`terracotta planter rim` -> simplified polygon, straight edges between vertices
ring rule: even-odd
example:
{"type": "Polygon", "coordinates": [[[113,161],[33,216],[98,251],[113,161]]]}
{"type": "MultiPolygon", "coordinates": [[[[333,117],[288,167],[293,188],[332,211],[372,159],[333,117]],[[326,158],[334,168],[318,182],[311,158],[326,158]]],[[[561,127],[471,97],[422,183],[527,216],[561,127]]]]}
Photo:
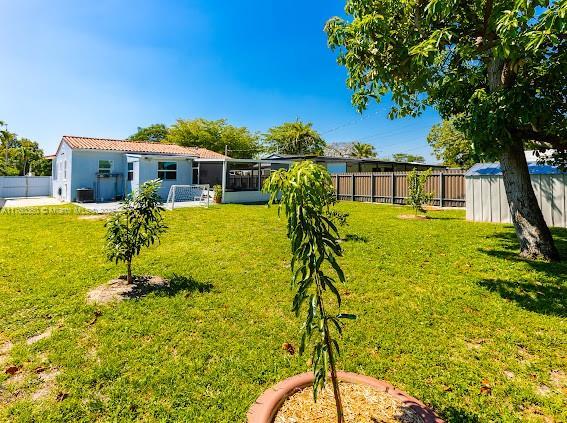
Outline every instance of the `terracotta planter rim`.
{"type": "MultiPolygon", "coordinates": [[[[314,377],[312,372],[306,372],[286,379],[265,391],[250,408],[247,414],[248,423],[272,423],[282,405],[288,398],[302,389],[313,384],[314,377]]],[[[338,371],[337,375],[340,381],[359,384],[367,385],[379,391],[387,393],[401,402],[404,406],[409,408],[421,417],[425,423],[444,423],[444,421],[436,415],[434,411],[415,398],[396,388],[388,382],[359,374],[348,372],[338,371]]]]}

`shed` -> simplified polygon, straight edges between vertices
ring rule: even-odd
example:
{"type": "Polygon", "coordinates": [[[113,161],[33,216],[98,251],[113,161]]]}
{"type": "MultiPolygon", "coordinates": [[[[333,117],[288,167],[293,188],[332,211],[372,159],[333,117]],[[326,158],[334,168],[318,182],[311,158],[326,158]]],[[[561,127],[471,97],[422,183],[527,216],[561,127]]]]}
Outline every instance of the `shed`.
{"type": "MultiPolygon", "coordinates": [[[[504,223],[512,223],[501,171],[500,163],[478,163],[471,168],[465,173],[466,195],[466,219],[473,221],[504,223]]],[[[566,190],[567,174],[555,166],[539,164],[531,161],[528,166],[534,191],[537,198],[546,222],[550,226],[567,227],[567,194],[566,190]]]]}

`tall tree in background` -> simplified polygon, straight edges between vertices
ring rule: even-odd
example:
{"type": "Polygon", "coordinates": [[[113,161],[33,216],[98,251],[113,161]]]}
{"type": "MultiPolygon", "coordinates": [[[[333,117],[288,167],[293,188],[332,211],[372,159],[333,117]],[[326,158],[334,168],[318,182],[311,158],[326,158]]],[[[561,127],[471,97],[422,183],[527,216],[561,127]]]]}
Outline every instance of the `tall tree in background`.
{"type": "Polygon", "coordinates": [[[16,134],[8,131],[5,129],[0,131],[0,176],[22,176],[30,174],[41,176],[46,176],[51,175],[51,161],[45,159],[43,150],[39,148],[38,143],[25,138],[18,138],[16,134]]]}
{"type": "Polygon", "coordinates": [[[294,122],[286,122],[278,126],[270,128],[265,135],[265,141],[267,144],[267,150],[271,152],[276,152],[282,154],[314,154],[318,155],[323,153],[323,150],[326,144],[318,132],[313,129],[313,124],[309,122],[307,123],[298,120],[294,122]]]}
{"type": "Polygon", "coordinates": [[[444,119],[461,115],[456,124],[474,143],[483,154],[500,161],[511,215],[520,243],[521,254],[525,257],[558,260],[559,256],[533,190],[524,152],[524,142],[529,141],[541,142],[558,150],[557,160],[567,159],[567,0],[486,0],[459,2],[452,0],[348,0],[345,9],[350,19],[333,18],[325,24],[330,46],[339,50],[338,62],[348,69],[347,85],[353,90],[353,103],[360,110],[366,109],[369,100],[379,100],[389,92],[394,104],[390,112],[390,117],[419,115],[427,106],[435,106],[444,119]]]}
{"type": "Polygon", "coordinates": [[[369,158],[376,157],[377,154],[373,145],[366,143],[354,142],[352,146],[352,157],[359,158],[369,158]]]}
{"type": "Polygon", "coordinates": [[[475,152],[472,142],[460,131],[454,126],[454,117],[433,126],[430,131],[427,137],[427,141],[433,149],[437,159],[442,161],[444,165],[452,167],[461,167],[467,169],[476,163],[481,161],[481,156],[475,152]]]}
{"type": "Polygon", "coordinates": [[[423,156],[419,155],[415,155],[404,153],[396,153],[392,155],[392,159],[395,161],[399,162],[414,163],[425,163],[425,159],[423,156]]]}
{"type": "Polygon", "coordinates": [[[238,127],[228,124],[225,119],[213,120],[199,119],[189,120],[178,119],[176,123],[170,127],[165,140],[167,142],[185,146],[206,148],[213,151],[224,154],[225,150],[225,145],[228,149],[228,155],[234,158],[252,158],[258,155],[262,151],[260,143],[259,135],[251,132],[245,127],[238,127]]]}
{"type": "Polygon", "coordinates": [[[163,141],[166,137],[168,133],[168,129],[165,124],[160,123],[158,124],[153,124],[149,126],[145,127],[138,127],[136,133],[127,138],[130,140],[142,141],[151,142],[159,142],[163,141]]]}

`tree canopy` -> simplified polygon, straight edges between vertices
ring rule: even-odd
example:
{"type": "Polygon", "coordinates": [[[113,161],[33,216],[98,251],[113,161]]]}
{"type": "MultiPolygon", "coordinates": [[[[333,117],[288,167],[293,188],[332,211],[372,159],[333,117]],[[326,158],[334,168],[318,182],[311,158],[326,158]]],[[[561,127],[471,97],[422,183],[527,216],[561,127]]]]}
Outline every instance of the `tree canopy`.
{"type": "Polygon", "coordinates": [[[481,155],[475,152],[472,142],[459,130],[454,126],[453,118],[448,120],[444,120],[440,123],[433,126],[430,131],[427,137],[427,141],[433,149],[437,159],[442,161],[444,165],[452,167],[460,167],[468,169],[476,163],[481,161],[481,155]]]}
{"type": "Polygon", "coordinates": [[[567,147],[567,36],[567,1],[529,1],[490,0],[458,3],[453,0],[376,0],[347,0],[345,11],[351,19],[333,18],[325,25],[330,46],[339,50],[338,60],[349,72],[347,84],[353,91],[353,103],[359,110],[366,109],[369,100],[379,100],[387,93],[391,93],[394,105],[389,113],[391,117],[417,115],[428,105],[434,105],[445,120],[459,114],[456,124],[485,153],[498,157],[503,144],[534,140],[559,149],[558,158],[567,147]]]}
{"type": "Polygon", "coordinates": [[[206,148],[213,151],[224,154],[226,145],[228,148],[228,155],[235,158],[250,158],[258,155],[261,151],[260,138],[258,134],[250,132],[246,127],[238,127],[228,124],[226,119],[208,120],[201,118],[190,120],[178,119],[175,124],[170,127],[164,141],[170,143],[186,146],[206,148]]]}
{"type": "Polygon", "coordinates": [[[38,143],[29,139],[17,136],[16,134],[4,129],[0,131],[0,176],[22,176],[30,174],[41,176],[46,176],[51,175],[51,160],[45,159],[43,150],[39,148],[38,143]]]}
{"type": "Polygon", "coordinates": [[[369,158],[376,157],[377,154],[373,145],[366,143],[354,142],[352,148],[352,157],[359,158],[369,158]]]}
{"type": "Polygon", "coordinates": [[[131,140],[153,142],[159,142],[163,141],[166,137],[168,133],[168,129],[166,125],[161,123],[153,124],[149,126],[145,127],[138,127],[136,133],[132,134],[128,139],[131,140]]]}
{"type": "Polygon", "coordinates": [[[425,158],[423,156],[419,155],[415,155],[404,153],[396,153],[391,156],[394,161],[401,162],[426,163],[425,162],[425,158]]]}
{"type": "Polygon", "coordinates": [[[299,120],[292,122],[286,122],[278,126],[270,128],[264,136],[268,152],[276,152],[282,154],[322,154],[326,143],[318,132],[313,129],[313,124],[309,122],[306,123],[299,120]]]}

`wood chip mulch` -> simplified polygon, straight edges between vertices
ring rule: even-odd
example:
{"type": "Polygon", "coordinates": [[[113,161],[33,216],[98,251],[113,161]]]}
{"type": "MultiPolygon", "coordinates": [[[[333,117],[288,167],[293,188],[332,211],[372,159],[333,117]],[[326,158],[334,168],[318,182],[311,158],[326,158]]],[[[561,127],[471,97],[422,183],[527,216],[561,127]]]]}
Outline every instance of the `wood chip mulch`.
{"type": "MultiPolygon", "coordinates": [[[[382,392],[365,385],[340,382],[340,389],[346,423],[387,423],[391,422],[414,423],[423,423],[423,419],[412,410],[386,392],[382,392]]],[[[336,411],[332,387],[329,382],[325,390],[319,392],[317,402],[313,402],[313,392],[312,387],[306,388],[290,397],[281,407],[274,421],[276,423],[300,423],[305,422],[332,423],[336,422],[336,411]]]]}

